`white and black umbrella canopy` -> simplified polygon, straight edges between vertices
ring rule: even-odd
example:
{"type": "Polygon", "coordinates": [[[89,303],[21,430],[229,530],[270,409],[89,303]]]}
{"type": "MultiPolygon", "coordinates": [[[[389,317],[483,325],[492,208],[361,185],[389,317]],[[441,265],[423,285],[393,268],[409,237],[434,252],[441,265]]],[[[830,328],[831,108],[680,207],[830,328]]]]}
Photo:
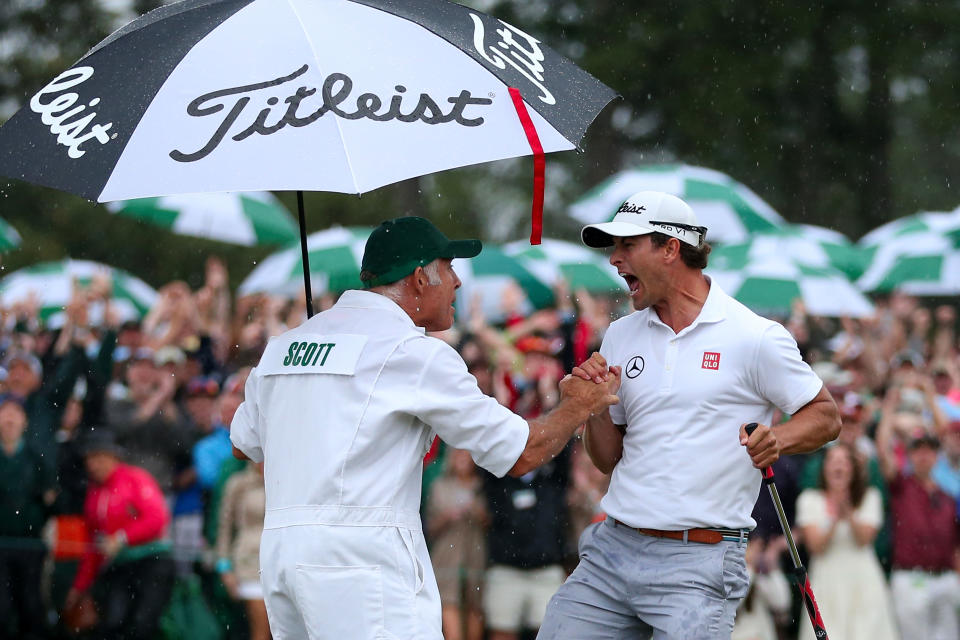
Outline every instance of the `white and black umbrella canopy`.
{"type": "Polygon", "coordinates": [[[460,166],[532,153],[508,87],[519,89],[545,152],[575,149],[591,121],[615,95],[612,90],[525,32],[479,12],[444,0],[186,0],[146,14],[105,39],[69,69],[47,84],[0,130],[0,173],[103,201],[181,193],[238,190],[309,190],[360,193],[411,177],[460,166]]]}

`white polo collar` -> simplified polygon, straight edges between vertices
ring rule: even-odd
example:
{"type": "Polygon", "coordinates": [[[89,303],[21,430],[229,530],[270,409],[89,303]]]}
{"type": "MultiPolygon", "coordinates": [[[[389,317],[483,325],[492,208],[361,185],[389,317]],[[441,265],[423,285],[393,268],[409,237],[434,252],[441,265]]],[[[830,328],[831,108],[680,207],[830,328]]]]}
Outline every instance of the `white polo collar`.
{"type": "MultiPolygon", "coordinates": [[[[710,277],[705,274],[709,287],[708,295],[699,313],[692,323],[677,334],[678,337],[688,333],[701,324],[721,322],[726,318],[727,302],[728,296],[720,287],[718,283],[712,281],[710,277]]],[[[647,320],[648,326],[658,325],[670,328],[662,322],[654,309],[650,306],[647,310],[647,320]]]]}
{"type": "Polygon", "coordinates": [[[385,312],[395,317],[406,326],[425,334],[425,329],[416,325],[407,313],[394,301],[386,296],[374,292],[362,290],[349,290],[344,292],[334,306],[338,308],[346,308],[370,310],[385,312]]]}

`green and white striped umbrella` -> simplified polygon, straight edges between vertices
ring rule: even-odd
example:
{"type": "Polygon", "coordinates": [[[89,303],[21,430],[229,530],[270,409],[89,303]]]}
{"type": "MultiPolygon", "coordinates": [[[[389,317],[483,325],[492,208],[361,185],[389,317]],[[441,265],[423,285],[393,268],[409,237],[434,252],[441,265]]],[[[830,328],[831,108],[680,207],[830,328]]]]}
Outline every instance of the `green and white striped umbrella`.
{"type": "Polygon", "coordinates": [[[861,290],[872,292],[887,292],[897,290],[914,295],[960,295],[960,226],[950,230],[907,233],[890,238],[873,248],[871,260],[864,273],[855,283],[861,290]]]}
{"type": "Polygon", "coordinates": [[[570,207],[570,214],[584,225],[610,221],[620,205],[631,195],[639,191],[648,190],[667,192],[682,198],[693,208],[700,224],[708,228],[707,240],[713,243],[733,243],[745,241],[753,233],[775,229],[786,223],[774,209],[748,188],[725,174],[710,169],[682,164],[662,164],[626,170],[616,174],[591,190],[570,207]]]}
{"type": "Polygon", "coordinates": [[[862,274],[866,265],[863,251],[838,232],[826,228],[809,225],[785,225],[782,229],[755,234],[746,242],[719,246],[714,248],[709,257],[710,264],[719,266],[725,270],[733,270],[741,268],[750,262],[768,256],[784,256],[804,265],[823,268],[832,267],[844,273],[849,279],[854,280],[862,274]]]}
{"type": "Polygon", "coordinates": [[[285,207],[270,192],[221,192],[173,195],[113,202],[107,205],[108,210],[116,214],[141,220],[170,230],[178,234],[210,239],[245,246],[272,244],[283,244],[295,241],[299,238],[297,224],[285,207]]]}
{"type": "Polygon", "coordinates": [[[543,239],[542,244],[533,246],[525,241],[512,242],[503,247],[506,254],[515,257],[533,274],[552,287],[561,277],[567,281],[571,290],[582,289],[595,293],[622,291],[627,289],[625,282],[617,273],[616,269],[608,262],[606,255],[577,244],[553,239],[543,239]]]}
{"type": "MultiPolygon", "coordinates": [[[[40,263],[14,271],[0,280],[0,301],[6,308],[18,302],[26,302],[33,294],[39,302],[41,319],[49,325],[56,326],[62,322],[62,311],[72,296],[74,280],[81,286],[88,286],[96,274],[105,271],[109,273],[112,283],[112,305],[122,320],[142,318],[154,304],[158,293],[143,281],[121,270],[94,261],[66,259],[61,261],[40,263]]],[[[93,307],[90,311],[91,321],[98,323],[102,318],[102,309],[93,307]]]]}
{"type": "MultiPolygon", "coordinates": [[[[361,287],[360,266],[366,241],[373,229],[366,227],[334,227],[327,230],[314,233],[307,237],[308,255],[311,273],[311,286],[314,293],[338,292],[361,287]]],[[[297,295],[303,288],[303,269],[301,249],[299,243],[268,256],[249,274],[239,287],[239,294],[266,293],[273,295],[290,296],[297,295]]]]}
{"type": "Polygon", "coordinates": [[[789,315],[792,303],[798,298],[802,300],[808,312],[813,315],[836,317],[866,317],[872,315],[874,310],[868,299],[853,286],[843,273],[829,267],[815,267],[803,265],[783,255],[766,254],[741,266],[732,266],[728,270],[722,260],[712,261],[706,272],[725,291],[757,313],[784,316],[789,315]]]}
{"type": "Polygon", "coordinates": [[[952,212],[922,212],[902,217],[884,224],[874,229],[863,236],[858,243],[861,247],[870,249],[886,243],[897,237],[917,233],[931,232],[939,233],[956,229],[960,229],[960,206],[952,212]]]}
{"type": "Polygon", "coordinates": [[[457,312],[461,321],[465,320],[475,296],[479,298],[482,313],[488,321],[497,322],[504,320],[510,313],[523,315],[553,305],[554,299],[550,286],[525,267],[518,259],[510,256],[498,247],[487,244],[478,256],[471,259],[454,260],[454,269],[463,283],[457,294],[457,312]]]}

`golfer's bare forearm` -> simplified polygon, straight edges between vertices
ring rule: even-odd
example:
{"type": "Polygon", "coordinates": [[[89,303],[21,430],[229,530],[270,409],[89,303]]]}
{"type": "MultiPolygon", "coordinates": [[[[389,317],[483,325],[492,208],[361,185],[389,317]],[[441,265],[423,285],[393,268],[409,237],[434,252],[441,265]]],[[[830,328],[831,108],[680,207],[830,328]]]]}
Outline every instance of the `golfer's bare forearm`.
{"type": "Polygon", "coordinates": [[[622,456],[623,450],[623,434],[620,428],[614,424],[607,410],[590,417],[586,424],[583,439],[586,450],[591,460],[597,468],[605,474],[609,474],[622,456]]]}
{"type": "Polygon", "coordinates": [[[777,439],[780,443],[781,448],[780,455],[807,453],[818,449],[828,442],[836,439],[840,432],[841,424],[838,410],[832,397],[824,386],[817,396],[793,415],[790,420],[776,427],[777,439]]]}
{"type": "Polygon", "coordinates": [[[527,444],[513,468],[508,472],[510,476],[518,477],[546,463],[558,454],[568,442],[578,427],[586,421],[589,416],[589,410],[578,402],[564,399],[548,414],[528,421],[529,433],[527,444]]]}

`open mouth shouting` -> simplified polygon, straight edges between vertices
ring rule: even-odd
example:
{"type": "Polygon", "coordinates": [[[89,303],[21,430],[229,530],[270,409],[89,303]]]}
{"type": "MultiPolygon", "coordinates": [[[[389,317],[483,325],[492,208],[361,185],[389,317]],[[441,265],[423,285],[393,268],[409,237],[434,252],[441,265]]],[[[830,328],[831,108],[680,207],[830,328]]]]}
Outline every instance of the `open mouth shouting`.
{"type": "Polygon", "coordinates": [[[640,287],[640,282],[634,275],[622,272],[618,274],[625,279],[631,295],[635,294],[639,291],[640,287]]]}

